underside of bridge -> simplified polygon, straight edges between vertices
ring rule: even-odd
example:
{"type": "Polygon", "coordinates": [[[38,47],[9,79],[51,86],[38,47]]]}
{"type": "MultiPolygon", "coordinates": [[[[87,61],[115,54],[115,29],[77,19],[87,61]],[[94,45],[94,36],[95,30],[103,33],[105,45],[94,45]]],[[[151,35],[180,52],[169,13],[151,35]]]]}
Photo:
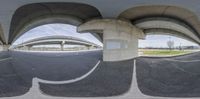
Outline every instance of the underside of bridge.
{"type": "Polygon", "coordinates": [[[103,59],[106,61],[115,61],[129,59],[136,57],[137,57],[137,53],[138,39],[144,39],[145,35],[152,34],[164,34],[177,36],[199,44],[200,44],[200,36],[198,30],[198,24],[197,17],[191,12],[185,9],[180,8],[172,6],[140,6],[142,7],[137,7],[131,8],[123,12],[119,15],[118,19],[103,19],[93,20],[85,23],[80,26],[79,27],[78,31],[80,32],[84,32],[103,31],[104,37],[103,35],[104,51],[104,55],[103,59]]]}
{"type": "Polygon", "coordinates": [[[143,30],[146,34],[151,33],[165,33],[178,36],[189,40],[199,44],[200,41],[199,36],[200,38],[199,29],[199,21],[197,16],[192,12],[186,9],[178,7],[172,6],[167,6],[161,5],[159,6],[143,6],[131,8],[127,10],[120,14],[119,18],[125,18],[131,20],[132,23],[143,30]]]}
{"type": "Polygon", "coordinates": [[[198,15],[194,12],[187,8],[171,5],[156,4],[142,5],[138,6],[138,5],[123,7],[116,9],[117,13],[108,14],[110,9],[108,11],[104,10],[95,3],[85,3],[63,2],[37,2],[35,3],[25,4],[17,8],[13,13],[12,17],[10,21],[10,25],[8,35],[4,31],[9,29],[0,28],[0,39],[2,44],[7,46],[4,48],[6,49],[17,39],[26,32],[38,26],[51,23],[62,23],[74,25],[78,27],[78,32],[89,32],[93,34],[96,38],[103,42],[104,46],[103,57],[104,61],[115,61],[124,60],[132,58],[137,57],[138,39],[144,39],[145,35],[152,34],[164,34],[176,36],[183,38],[196,43],[200,45],[200,24],[198,19],[198,15]]]}
{"type": "Polygon", "coordinates": [[[60,45],[61,50],[64,51],[64,45],[82,45],[88,48],[88,49],[97,48],[101,48],[101,46],[91,42],[78,38],[69,36],[49,36],[45,37],[42,37],[30,40],[27,41],[17,45],[11,47],[13,48],[10,48],[14,50],[15,49],[21,48],[25,47],[23,48],[30,50],[31,48],[32,47],[36,45],[50,45],[54,44],[52,45],[56,44],[60,45]]]}
{"type": "Polygon", "coordinates": [[[3,31],[0,23],[0,44],[5,44],[5,41],[3,31]]]}
{"type": "MultiPolygon", "coordinates": [[[[12,43],[19,37],[29,30],[41,25],[53,23],[62,23],[69,24],[77,26],[87,21],[88,20],[95,18],[101,18],[101,15],[97,9],[91,6],[85,4],[73,3],[34,3],[36,4],[31,4],[23,6],[17,9],[13,16],[11,23],[9,39],[8,43],[10,44],[12,43]]],[[[99,39],[101,38],[100,35],[94,35],[99,39]]]]}

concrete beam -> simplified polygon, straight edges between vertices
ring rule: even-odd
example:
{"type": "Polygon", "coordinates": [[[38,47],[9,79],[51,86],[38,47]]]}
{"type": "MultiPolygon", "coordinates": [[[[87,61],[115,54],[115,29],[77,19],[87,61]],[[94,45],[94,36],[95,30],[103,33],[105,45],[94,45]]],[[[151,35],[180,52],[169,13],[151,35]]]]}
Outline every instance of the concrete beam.
{"type": "Polygon", "coordinates": [[[138,39],[140,38],[144,38],[144,34],[142,30],[132,25],[129,21],[113,19],[95,19],[97,20],[92,20],[85,23],[79,26],[77,30],[79,32],[86,32],[99,31],[103,31],[103,42],[104,46],[103,51],[103,60],[106,61],[119,61],[134,58],[138,56],[138,39]]]}
{"type": "MultiPolygon", "coordinates": [[[[188,26],[185,26],[189,29],[191,29],[193,33],[190,32],[189,35],[194,35],[200,39],[199,16],[194,9],[192,12],[192,6],[188,7],[184,7],[180,4],[184,2],[183,1],[179,2],[177,6],[176,4],[176,3],[170,4],[166,4],[170,2],[167,1],[163,1],[162,4],[150,4],[148,3],[147,5],[135,6],[129,7],[129,9],[125,10],[117,17],[122,18],[123,18],[127,19],[132,20],[133,24],[134,23],[139,20],[148,18],[149,21],[149,18],[161,19],[157,17],[163,17],[170,19],[169,21],[173,22],[173,21],[177,24],[184,26],[184,24],[188,26]]],[[[170,25],[167,27],[171,27],[173,28],[175,26],[170,25]]],[[[152,23],[148,23],[150,24],[151,27],[152,25],[152,23]]],[[[191,3],[187,2],[187,5],[191,3]]],[[[186,32],[184,28],[183,32],[186,32]]],[[[163,25],[168,25],[164,23],[163,25]]],[[[175,30],[177,31],[176,28],[175,30]]],[[[194,5],[193,7],[195,7],[194,5]]],[[[158,24],[157,26],[159,26],[158,24]]],[[[139,28],[141,28],[140,26],[139,28]]],[[[144,2],[143,3],[144,5],[144,2]]]]}
{"type": "MultiPolygon", "coordinates": [[[[146,30],[149,29],[160,29],[164,30],[164,29],[166,30],[176,31],[179,33],[176,35],[184,35],[185,39],[193,39],[193,41],[197,42],[199,45],[200,41],[200,40],[196,32],[191,27],[184,23],[178,20],[172,19],[173,18],[159,17],[152,17],[148,18],[145,18],[138,20],[133,23],[134,24],[138,27],[146,30]]],[[[167,32],[169,31],[165,31],[167,32]]]]}
{"type": "Polygon", "coordinates": [[[40,1],[37,3],[31,3],[23,4],[23,6],[22,6],[12,10],[16,12],[14,12],[11,20],[9,36],[9,44],[13,43],[15,40],[27,31],[35,27],[46,24],[57,23],[61,23],[74,25],[76,26],[80,24],[86,20],[88,20],[92,18],[101,18],[101,15],[97,8],[84,3],[66,2],[56,2],[58,1],[52,2],[40,2],[40,1]],[[22,15],[23,17],[23,18],[21,17],[22,15]],[[77,9],[72,9],[75,8],[77,9]],[[27,10],[28,8],[28,12],[27,10]]]}

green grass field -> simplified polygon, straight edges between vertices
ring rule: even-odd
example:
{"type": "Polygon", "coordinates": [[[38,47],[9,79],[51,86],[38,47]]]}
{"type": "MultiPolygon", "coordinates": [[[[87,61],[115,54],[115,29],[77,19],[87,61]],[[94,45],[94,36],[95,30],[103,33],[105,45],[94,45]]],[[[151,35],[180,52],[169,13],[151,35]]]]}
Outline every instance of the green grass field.
{"type": "Polygon", "coordinates": [[[194,51],[185,51],[173,50],[169,51],[171,50],[150,50],[144,49],[146,50],[140,50],[141,53],[142,51],[142,55],[147,56],[170,56],[181,55],[193,52],[194,51]]]}

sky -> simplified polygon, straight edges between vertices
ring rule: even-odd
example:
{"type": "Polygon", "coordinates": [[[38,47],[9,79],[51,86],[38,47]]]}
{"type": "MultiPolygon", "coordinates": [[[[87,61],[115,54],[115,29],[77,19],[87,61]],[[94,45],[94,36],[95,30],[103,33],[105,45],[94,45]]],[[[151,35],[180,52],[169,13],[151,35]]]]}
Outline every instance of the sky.
{"type": "Polygon", "coordinates": [[[143,40],[139,40],[139,47],[168,47],[167,44],[168,41],[173,41],[174,43],[175,48],[177,46],[198,46],[197,44],[187,40],[180,38],[172,36],[166,35],[147,35],[145,39],[143,40]]]}
{"type": "MultiPolygon", "coordinates": [[[[39,26],[27,32],[14,42],[14,45],[22,43],[28,40],[34,39],[40,37],[51,36],[56,35],[67,36],[71,36],[81,38],[97,44],[102,46],[102,43],[93,36],[92,34],[88,33],[81,33],[81,34],[76,32],[76,26],[74,26],[66,24],[49,24],[45,25],[39,26]]],[[[167,47],[167,41],[171,40],[174,41],[174,46],[181,46],[179,45],[186,46],[198,46],[198,45],[189,41],[179,38],[171,36],[165,35],[147,35],[145,39],[146,40],[139,40],[139,47],[167,47]]]]}
{"type": "Polygon", "coordinates": [[[13,45],[19,44],[25,42],[25,41],[41,37],[50,36],[56,35],[63,36],[69,36],[76,37],[93,42],[99,45],[101,45],[103,44],[92,35],[93,34],[87,33],[77,33],[76,30],[76,26],[74,26],[66,24],[49,24],[45,25],[39,26],[25,33],[15,41],[13,45]]]}

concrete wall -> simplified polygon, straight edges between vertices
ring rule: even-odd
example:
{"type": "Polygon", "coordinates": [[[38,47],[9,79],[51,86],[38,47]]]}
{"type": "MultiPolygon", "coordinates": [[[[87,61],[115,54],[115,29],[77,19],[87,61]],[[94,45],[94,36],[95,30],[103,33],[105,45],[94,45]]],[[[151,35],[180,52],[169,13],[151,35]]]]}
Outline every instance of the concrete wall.
{"type": "Polygon", "coordinates": [[[102,31],[103,33],[103,42],[104,46],[103,55],[103,60],[106,61],[117,61],[129,59],[133,58],[138,56],[138,39],[143,38],[144,38],[144,35],[143,31],[136,27],[131,24],[132,23],[126,20],[112,19],[95,19],[97,20],[92,20],[87,22],[83,24],[78,27],[78,32],[80,32],[102,31]]]}
{"type": "Polygon", "coordinates": [[[126,32],[115,31],[109,30],[105,30],[104,33],[104,37],[103,35],[104,40],[103,41],[104,45],[103,56],[103,60],[106,61],[116,61],[130,59],[138,56],[138,41],[137,32],[128,33],[126,32]]]}

